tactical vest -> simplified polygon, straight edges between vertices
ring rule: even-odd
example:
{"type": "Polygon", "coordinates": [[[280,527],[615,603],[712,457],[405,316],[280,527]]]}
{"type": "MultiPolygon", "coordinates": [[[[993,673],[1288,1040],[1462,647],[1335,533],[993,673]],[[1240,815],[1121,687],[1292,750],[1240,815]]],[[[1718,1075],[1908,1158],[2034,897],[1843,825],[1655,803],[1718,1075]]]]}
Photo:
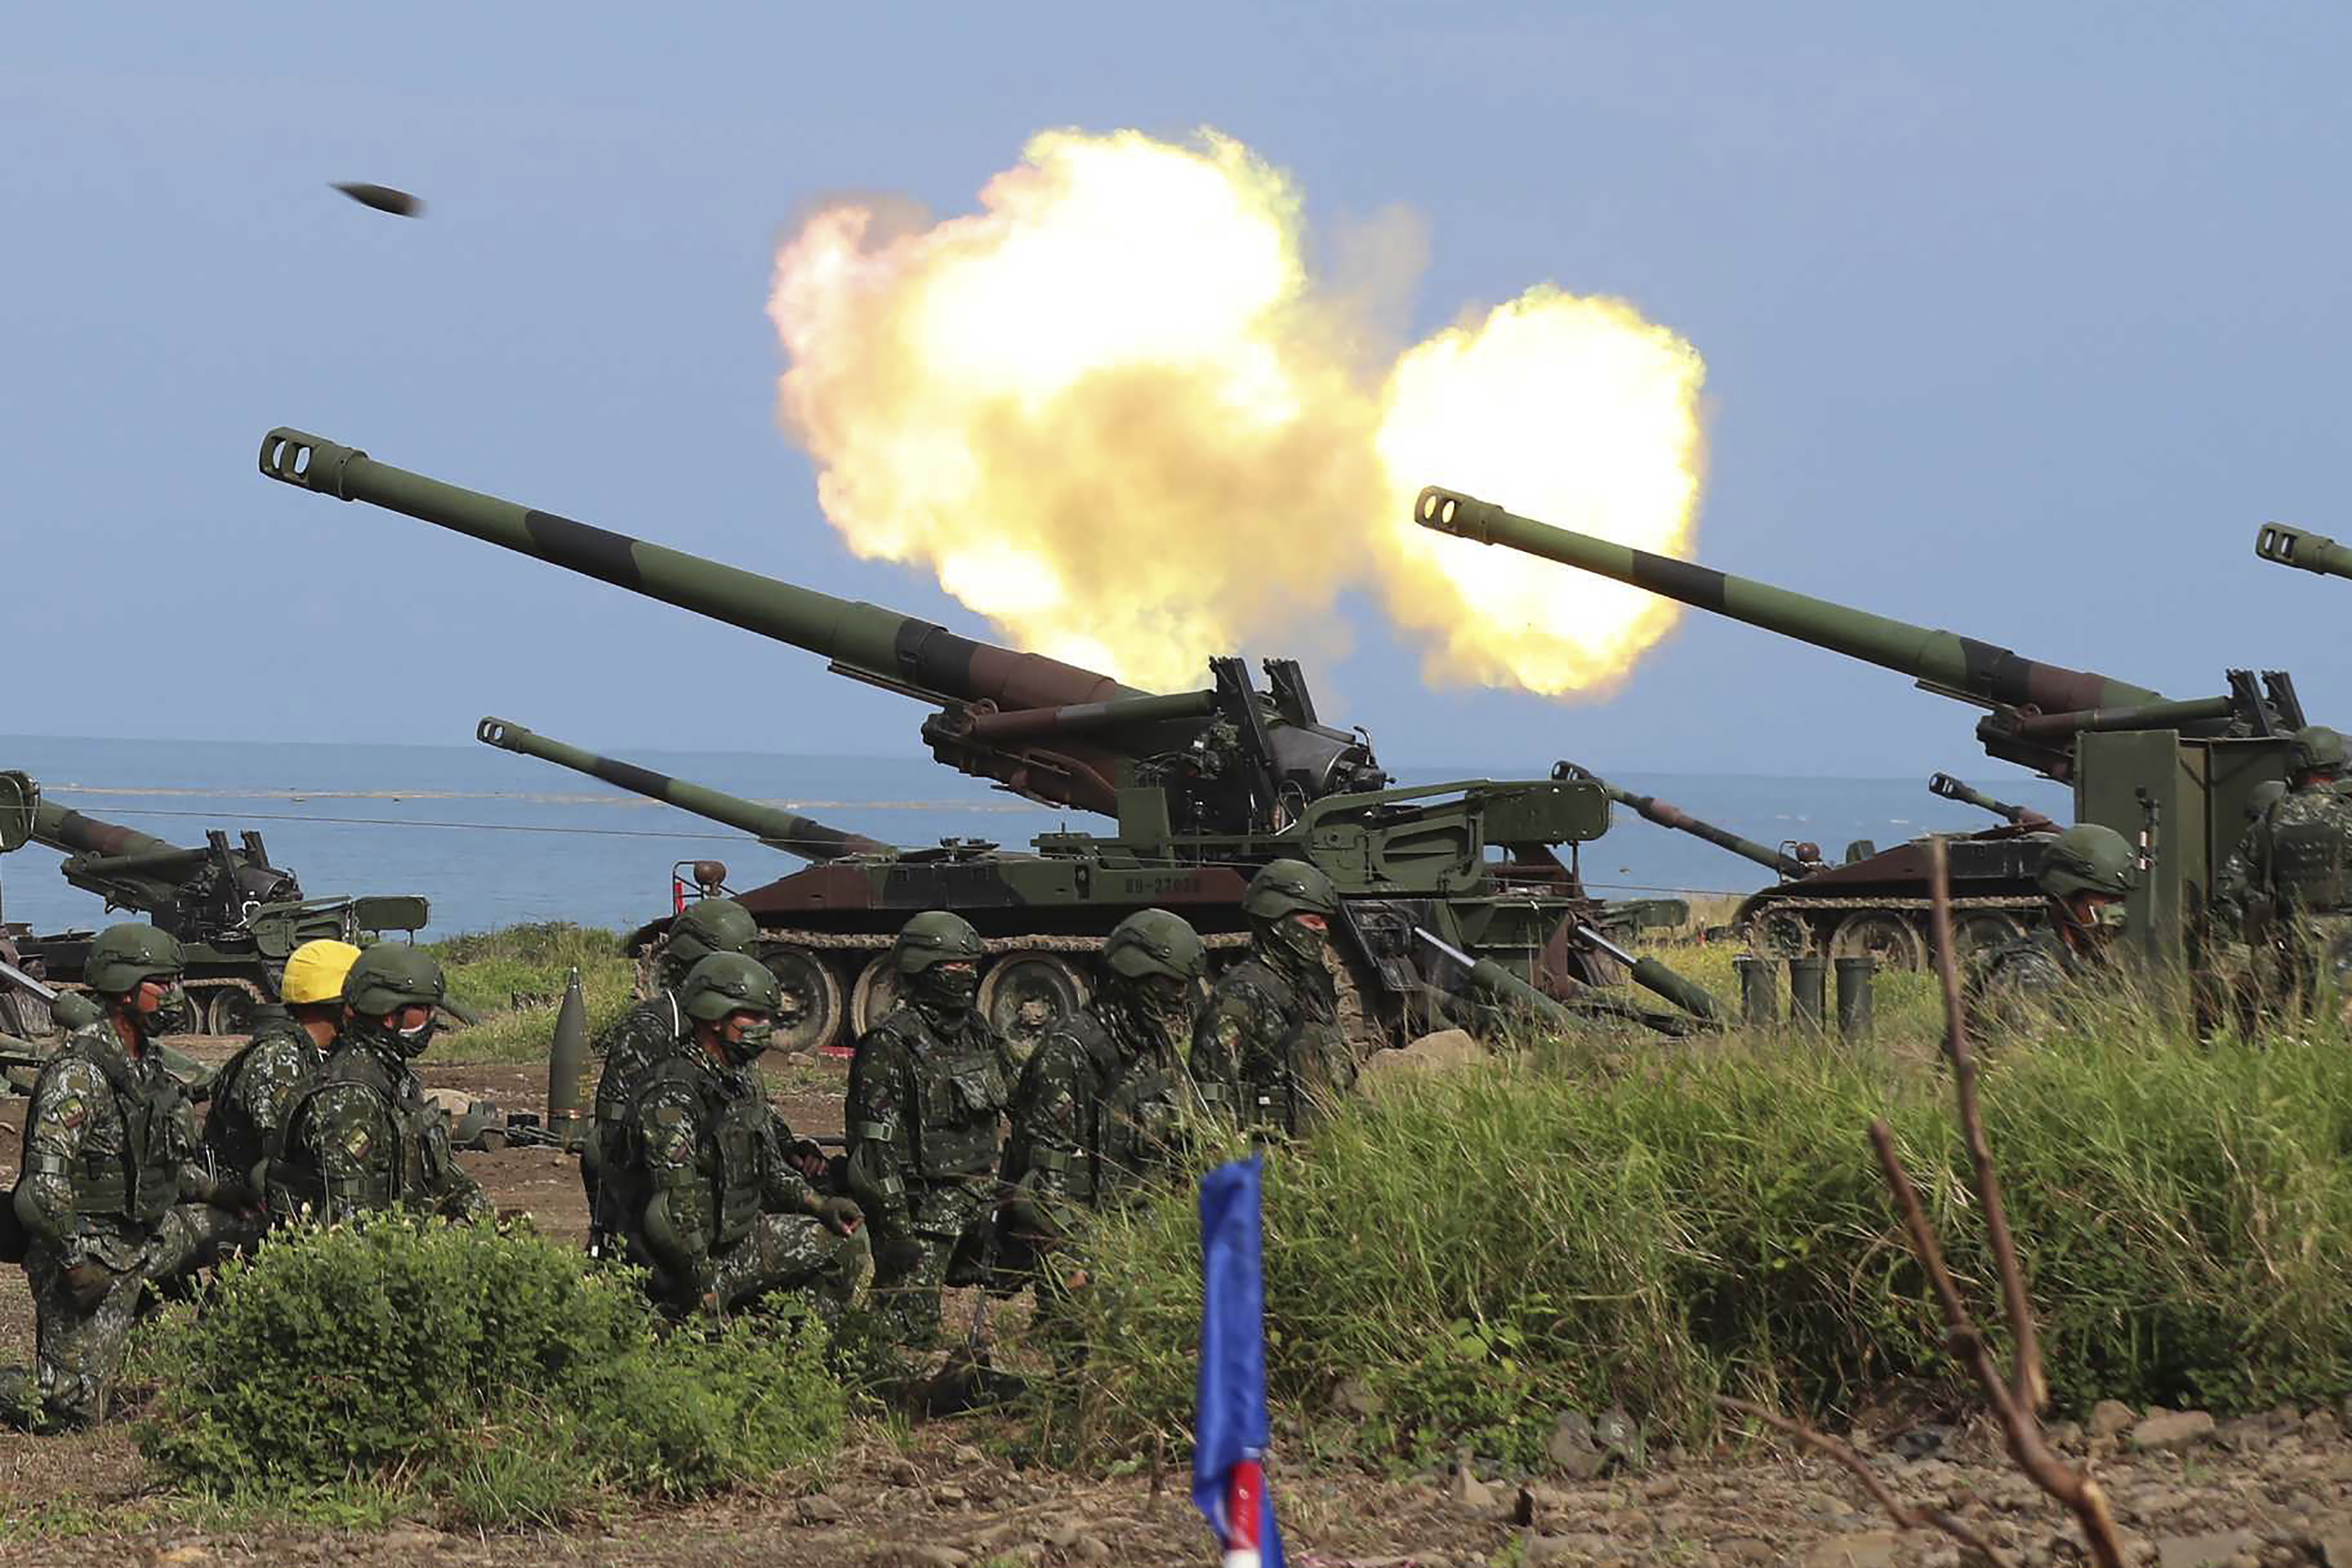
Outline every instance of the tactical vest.
{"type": "Polygon", "coordinates": [[[322,1060],[308,1033],[289,1020],[282,1020],[267,1032],[258,1034],[233,1057],[215,1079],[202,1139],[203,1147],[213,1155],[215,1166],[230,1176],[243,1176],[269,1152],[239,1091],[246,1071],[257,1048],[273,1041],[294,1040],[310,1058],[310,1067],[322,1060]]]}
{"type": "MultiPolygon", "coordinates": [[[[1263,961],[1253,957],[1226,977],[1230,980],[1246,969],[1273,1000],[1288,1026],[1268,1051],[1244,1039],[1237,1066],[1243,1100],[1239,1111],[1244,1126],[1276,1125],[1295,1135],[1305,1126],[1309,1108],[1299,1071],[1303,1053],[1312,1050],[1334,1061],[1339,1058],[1337,1023],[1310,1016],[1294,984],[1263,961]]],[[[1332,1085],[1333,1089],[1344,1089],[1347,1085],[1332,1085]]]]}
{"type": "MultiPolygon", "coordinates": [[[[2307,912],[2330,912],[2352,908],[2352,846],[2348,844],[2343,824],[2332,815],[2273,826],[2270,834],[2272,886],[2279,900],[2290,908],[2307,912]]],[[[2272,807],[2273,823],[2278,806],[2272,807]]]]}
{"type": "Polygon", "coordinates": [[[272,1208],[280,1206],[279,1188],[292,1205],[308,1203],[320,1215],[390,1207],[404,1201],[437,1199],[446,1188],[455,1167],[444,1111],[424,1098],[413,1071],[395,1072],[361,1046],[342,1044],[330,1056],[318,1075],[289,1107],[282,1135],[282,1150],[290,1155],[312,1141],[311,1126],[329,1090],[347,1085],[357,1086],[373,1099],[379,1117],[392,1133],[389,1145],[368,1149],[359,1173],[331,1179],[324,1171],[289,1158],[271,1161],[272,1208]]]}
{"type": "Polygon", "coordinates": [[[597,1087],[591,1136],[596,1142],[598,1179],[592,1221],[604,1229],[620,1231],[633,1219],[649,1194],[643,1182],[644,1165],[633,1143],[632,1124],[636,1100],[666,1061],[677,1058],[677,1046],[687,1034],[685,1019],[674,991],[667,991],[636,1006],[659,1008],[667,1017],[672,1053],[630,1063],[617,1051],[609,1058],[597,1087]]]}
{"type": "Polygon", "coordinates": [[[993,1173],[998,1158],[1000,1124],[1008,1097],[1000,1057],[985,1027],[967,1027],[957,1039],[943,1039],[903,1006],[877,1026],[901,1044],[910,1073],[909,1135],[916,1173],[923,1180],[946,1181],[993,1173]]]}
{"type": "MultiPolygon", "coordinates": [[[[706,1137],[695,1152],[698,1175],[707,1188],[715,1227],[709,1248],[716,1253],[730,1248],[753,1231],[763,1210],[769,1108],[755,1086],[746,1079],[737,1088],[695,1056],[675,1055],[656,1064],[639,1089],[639,1102],[665,1083],[678,1082],[692,1087],[702,1110],[706,1137]]],[[[648,1200],[653,1193],[646,1150],[634,1146],[630,1162],[633,1184],[648,1200]]]]}
{"type": "Polygon", "coordinates": [[[1168,1065],[1140,1058],[1126,1066],[1097,1103],[1096,1123],[1091,1146],[1094,1154],[1093,1195],[1097,1199],[1111,1197],[1163,1160],[1181,1112],[1180,1091],[1183,1079],[1181,1071],[1168,1065]]]}
{"type": "MultiPolygon", "coordinates": [[[[124,1133],[121,1150],[98,1148],[86,1133],[79,1154],[68,1158],[26,1150],[21,1167],[26,1174],[62,1174],[71,1178],[73,1211],[79,1215],[117,1219],[142,1226],[153,1226],[178,1199],[179,1166],[188,1152],[179,1146],[177,1113],[185,1093],[152,1059],[132,1064],[115,1042],[79,1030],[44,1068],[35,1090],[36,1103],[60,1063],[79,1059],[99,1069],[113,1091],[114,1109],[124,1133]]],[[[27,1145],[33,1123],[26,1122],[27,1145]]]]}

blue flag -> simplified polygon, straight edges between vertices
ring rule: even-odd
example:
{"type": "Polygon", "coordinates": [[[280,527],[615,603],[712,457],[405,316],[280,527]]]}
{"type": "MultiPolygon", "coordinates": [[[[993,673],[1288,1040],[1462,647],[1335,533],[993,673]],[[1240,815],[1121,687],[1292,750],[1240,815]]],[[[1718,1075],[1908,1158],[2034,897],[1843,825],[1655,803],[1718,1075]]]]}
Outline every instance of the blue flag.
{"type": "Polygon", "coordinates": [[[1269,1437],[1264,1352],[1260,1190],[1262,1158],[1223,1163],[1202,1178],[1200,1195],[1204,1292],[1196,1413],[1193,1498],[1217,1536],[1225,1568],[1284,1568],[1285,1558],[1262,1464],[1269,1437]]]}

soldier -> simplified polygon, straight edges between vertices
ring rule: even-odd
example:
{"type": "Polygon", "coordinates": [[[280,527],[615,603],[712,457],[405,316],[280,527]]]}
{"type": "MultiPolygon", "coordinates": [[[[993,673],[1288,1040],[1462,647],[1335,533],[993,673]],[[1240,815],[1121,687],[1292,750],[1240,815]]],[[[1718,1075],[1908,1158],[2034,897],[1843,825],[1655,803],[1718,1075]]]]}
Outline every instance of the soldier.
{"type": "Polygon", "coordinates": [[[2121,834],[2102,825],[2083,823],[2063,829],[2042,847],[2036,879],[2048,902],[2044,926],[2032,933],[1993,949],[1977,963],[1968,988],[1969,1016],[1987,1026],[2014,1026],[2027,1005],[2046,1005],[2084,979],[2114,973],[2114,943],[2124,926],[2123,901],[2137,883],[2136,852],[2121,834]]]}
{"type": "Polygon", "coordinates": [[[1013,1094],[1003,1175],[1019,1190],[1008,1215],[1025,1240],[1046,1246],[1065,1240],[1078,1227],[1083,1210],[1118,1200],[1171,1161],[1178,1122],[1195,1101],[1184,1061],[1206,960],[1202,942],[1186,921],[1166,910],[1148,909],[1125,918],[1110,933],[1103,952],[1107,977],[1088,1008],[1056,1024],[1032,1057],[1013,1094]]]}
{"type": "Polygon", "coordinates": [[[2352,797],[2341,793],[2338,783],[2352,767],[2352,745],[2336,730],[2313,724],[2294,732],[2288,754],[2289,789],[2252,822],[2217,879],[2215,903],[2226,920],[2233,920],[2260,959],[2268,948],[2275,959],[2280,999],[2294,996],[2308,1010],[2322,990],[2339,994],[2352,973],[2352,797]]]}
{"type": "Polygon", "coordinates": [[[704,899],[688,906],[671,921],[656,962],[655,994],[631,1006],[595,1041],[593,1049],[604,1061],[595,1095],[593,1124],[581,1148],[581,1174],[591,1220],[590,1250],[601,1253],[645,1200],[642,1192],[602,1192],[607,1170],[625,1175],[629,1166],[628,1116],[637,1090],[653,1063],[691,1046],[692,1030],[676,994],[687,973],[703,959],[719,952],[751,954],[759,938],[756,920],[732,899],[704,899]]]}
{"type": "Polygon", "coordinates": [[[314,1080],[293,1099],[268,1164],[270,1209],[280,1219],[307,1211],[330,1221],[397,1204],[465,1220],[488,1216],[490,1207],[478,1184],[455,1161],[446,1111],[429,1100],[411,1063],[430,1043],[446,988],[439,966],[430,955],[407,944],[380,943],[363,952],[346,976],[343,1030],[314,1080]]]}
{"type": "Polygon", "coordinates": [[[856,1300],[872,1268],[860,1206],[849,1198],[820,1196],[781,1153],[792,1143],[750,1068],[772,1039],[782,993],[773,975],[756,958],[719,952],[698,963],[677,988],[677,1002],[688,1021],[690,1048],[661,1058],[646,1073],[627,1120],[633,1160],[626,1189],[645,1194],[625,1229],[632,1258],[651,1269],[656,1294],[673,1309],[717,1313],[748,1304],[772,1291],[807,1289],[829,1324],[856,1300]]]}
{"type": "Polygon", "coordinates": [[[158,1037],[187,1028],[192,1012],[180,984],[184,964],[178,942],[150,924],[110,926],[92,943],[84,974],[104,1007],[104,1016],[74,1031],[41,1069],[26,1120],[14,1215],[27,1238],[24,1259],[37,1313],[37,1400],[27,1397],[23,1373],[0,1374],[0,1409],[28,1426],[75,1427],[102,1421],[141,1292],[203,1267],[258,1234],[258,1206],[253,1194],[236,1182],[216,1179],[198,1159],[187,1095],[152,1049],[158,1037]]]}
{"type": "Polygon", "coordinates": [[[845,1102],[848,1187],[875,1226],[876,1303],[904,1352],[919,1355],[937,1342],[948,1264],[967,1232],[983,1236],[993,1220],[1001,1121],[1008,1092],[1004,1047],[974,1005],[982,946],[971,926],[951,912],[919,913],[902,928],[891,950],[903,999],[856,1045],[845,1102]]]}
{"type": "Polygon", "coordinates": [[[340,940],[316,940],[299,945],[289,958],[280,984],[284,1008],[270,1010],[257,1022],[252,1040],[230,1059],[213,1081],[211,1102],[203,1134],[204,1152],[216,1173],[242,1181],[255,1194],[268,1191],[266,1164],[294,1095],[321,1066],[339,1032],[345,979],[362,950],[340,940]]]}
{"type": "Polygon", "coordinates": [[[1296,1135],[1310,1124],[1319,1108],[1346,1094],[1355,1080],[1358,1067],[1339,1026],[1335,983],[1325,964],[1329,921],[1339,913],[1336,891],[1325,873],[1297,859],[1277,859],[1260,869],[1244,892],[1242,907],[1253,924],[1250,955],[1221,977],[1193,1030],[1190,1069],[1204,1102],[1223,1108],[1248,1128],[1272,1127],[1296,1135]]]}

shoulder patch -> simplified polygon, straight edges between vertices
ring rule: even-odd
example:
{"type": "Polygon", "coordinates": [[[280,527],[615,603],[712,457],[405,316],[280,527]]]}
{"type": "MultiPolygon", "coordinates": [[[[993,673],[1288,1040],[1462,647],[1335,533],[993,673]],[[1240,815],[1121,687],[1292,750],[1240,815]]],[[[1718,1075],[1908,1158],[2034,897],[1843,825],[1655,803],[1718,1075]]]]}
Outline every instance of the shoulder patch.
{"type": "Polygon", "coordinates": [[[68,1129],[79,1128],[87,1118],[88,1109],[84,1097],[78,1093],[69,1093],[54,1103],[48,1113],[48,1119],[68,1129]]]}

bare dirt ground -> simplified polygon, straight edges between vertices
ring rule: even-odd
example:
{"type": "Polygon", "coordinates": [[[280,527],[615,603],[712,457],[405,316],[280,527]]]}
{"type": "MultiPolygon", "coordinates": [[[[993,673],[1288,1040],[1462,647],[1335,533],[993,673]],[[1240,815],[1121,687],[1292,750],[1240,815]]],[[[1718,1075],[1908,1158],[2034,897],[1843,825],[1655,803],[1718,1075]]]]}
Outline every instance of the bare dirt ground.
{"type": "MultiPolygon", "coordinates": [[[[1001,1420],[968,1416],[901,1433],[869,1424],[822,1477],[686,1509],[640,1511],[563,1533],[452,1536],[420,1521],[365,1534],[307,1529],[232,1533],[191,1526],[154,1488],[126,1429],[47,1439],[0,1432],[0,1561],[40,1563],[106,1561],[161,1565],[243,1563],[605,1563],[681,1568],[722,1563],[986,1568],[1067,1563],[1195,1564],[1214,1560],[1187,1492],[1186,1456],[1134,1456],[1130,1474],[1092,1480],[1021,1464],[1022,1431],[1001,1420]]],[[[1796,1563],[1810,1568],[1958,1564],[1958,1551],[1937,1534],[1895,1535],[1850,1477],[1819,1460],[1763,1449],[1684,1457],[1583,1482],[1437,1475],[1404,1479],[1276,1473],[1276,1496],[1293,1561],[1317,1568],[1444,1568],[1520,1563],[1796,1563]]],[[[2171,1568],[2352,1563],[2352,1451],[2332,1410],[2230,1422],[2143,1420],[2116,1407],[2085,1433],[2069,1424],[2054,1429],[2061,1446],[2091,1460],[2132,1542],[2133,1561],[2171,1568]]],[[[1892,1434],[1874,1454],[1900,1497],[1950,1507],[2026,1564],[2081,1562],[2069,1523],[1975,1431],[1892,1434]]],[[[462,1156],[500,1207],[526,1209],[550,1235],[583,1236],[586,1224],[573,1161],[553,1151],[516,1148],[462,1156]]],[[[801,1132],[838,1132],[840,1063],[789,1062],[769,1075],[779,1108],[801,1132]]],[[[461,1064],[430,1068],[427,1080],[516,1110],[543,1110],[544,1070],[529,1065],[461,1064]]],[[[29,1363],[33,1322],[20,1275],[0,1270],[0,1364],[29,1363]]],[[[0,1101],[0,1187],[13,1182],[24,1100],[0,1101]]],[[[187,1041],[195,1055],[225,1055],[219,1041],[187,1041]]]]}

